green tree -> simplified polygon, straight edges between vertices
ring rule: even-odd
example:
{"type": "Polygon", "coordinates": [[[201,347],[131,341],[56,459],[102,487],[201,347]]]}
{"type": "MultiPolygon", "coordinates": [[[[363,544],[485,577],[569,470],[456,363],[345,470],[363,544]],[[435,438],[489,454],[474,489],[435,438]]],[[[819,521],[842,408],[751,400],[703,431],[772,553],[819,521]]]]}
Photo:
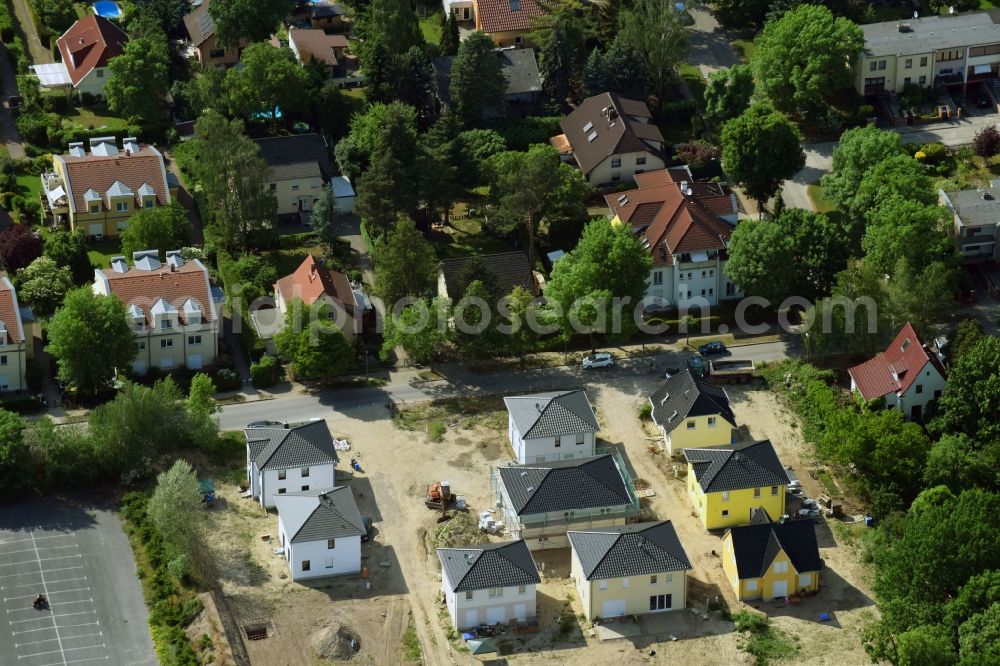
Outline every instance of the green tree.
{"type": "Polygon", "coordinates": [[[772,4],[772,0],[717,0],[714,4],[718,18],[722,24],[728,28],[754,28],[763,26],[767,14],[772,4]]]}
{"type": "Polygon", "coordinates": [[[317,303],[310,307],[305,306],[300,299],[295,299],[288,305],[283,328],[274,338],[278,353],[290,361],[297,379],[320,379],[348,373],[354,368],[355,351],[339,324],[331,318],[334,313],[326,304],[317,303]]]}
{"type": "Polygon", "coordinates": [[[23,301],[31,306],[36,314],[47,317],[53,313],[62,302],[67,292],[73,286],[69,268],[64,266],[60,266],[52,259],[42,255],[17,273],[18,294],[23,301]]]}
{"type": "Polygon", "coordinates": [[[369,169],[362,174],[358,181],[356,207],[363,219],[384,238],[396,224],[400,211],[412,210],[416,207],[417,195],[413,172],[391,152],[386,152],[375,158],[369,169]]]}
{"type": "Polygon", "coordinates": [[[544,90],[549,97],[564,111],[568,108],[567,100],[576,85],[576,73],[574,62],[573,45],[562,21],[557,21],[544,40],[540,45],[538,52],[538,63],[544,90]]]}
{"type": "Polygon", "coordinates": [[[149,15],[155,19],[164,33],[180,27],[184,16],[190,8],[190,4],[184,0],[137,0],[135,4],[140,14],[149,15]]]}
{"type": "Polygon", "coordinates": [[[790,11],[776,21],[768,22],[755,41],[757,51],[752,64],[758,88],[782,111],[814,118],[824,116],[828,111],[826,95],[853,86],[852,66],[864,44],[863,33],[859,27],[847,19],[835,17],[829,9],[821,5],[805,4],[790,11]]]}
{"type": "Polygon", "coordinates": [[[1000,659],[1000,602],[996,602],[983,612],[974,615],[961,625],[959,632],[960,653],[964,663],[997,663],[1000,659]]]}
{"type": "Polygon", "coordinates": [[[417,364],[431,364],[448,342],[448,321],[450,317],[451,306],[447,299],[435,297],[434,301],[423,299],[405,307],[397,314],[390,314],[386,319],[386,330],[380,355],[383,360],[388,360],[393,350],[398,347],[404,351],[411,361],[417,364]]]}
{"type": "Polygon", "coordinates": [[[437,280],[438,261],[432,246],[412,221],[405,219],[398,223],[378,249],[374,275],[374,290],[382,299],[388,309],[392,309],[397,302],[407,296],[420,297],[430,292],[437,280]]]}
{"type": "Polygon", "coordinates": [[[453,310],[453,317],[455,324],[454,341],[462,355],[468,358],[477,359],[505,355],[505,337],[497,328],[499,321],[498,309],[499,303],[495,287],[492,289],[478,279],[469,283],[453,310]]]}
{"type": "Polygon", "coordinates": [[[947,351],[950,364],[954,364],[959,359],[967,354],[978,342],[984,335],[984,330],[982,324],[979,319],[973,318],[967,318],[960,321],[948,341],[947,351]]]}
{"type": "Polygon", "coordinates": [[[199,549],[203,547],[204,514],[201,508],[201,497],[196,472],[186,460],[179,459],[166,471],[157,475],[157,483],[147,506],[147,514],[157,529],[169,551],[175,556],[196,556],[199,549]]]}
{"type": "Polygon", "coordinates": [[[686,56],[689,42],[687,32],[678,19],[678,14],[672,4],[655,0],[636,0],[629,8],[622,10],[619,14],[618,34],[624,42],[633,45],[642,58],[652,93],[656,96],[657,108],[662,108],[668,86],[677,79],[676,69],[686,56]]]}
{"type": "Polygon", "coordinates": [[[878,164],[903,152],[898,133],[867,126],[850,129],[844,132],[833,151],[832,173],[823,176],[822,181],[824,195],[845,211],[854,211],[853,203],[859,187],[867,172],[878,164]]]}
{"type": "Polygon", "coordinates": [[[460,42],[460,36],[458,24],[452,13],[448,13],[442,32],[441,40],[439,46],[439,50],[442,56],[452,56],[457,54],[460,42]]]}
{"type": "Polygon", "coordinates": [[[360,55],[361,62],[366,63],[370,61],[371,49],[380,44],[391,54],[403,54],[413,47],[424,47],[424,41],[413,6],[408,0],[372,0],[362,21],[361,32],[364,39],[360,55]]]}
{"type": "Polygon", "coordinates": [[[457,119],[449,112],[440,117],[423,138],[421,142],[422,157],[418,172],[418,186],[425,209],[429,211],[435,221],[442,218],[446,224],[449,222],[451,209],[462,193],[459,170],[463,158],[458,138],[459,126],[457,119]]]}
{"type": "Polygon", "coordinates": [[[900,154],[888,158],[874,165],[866,172],[846,210],[852,220],[863,220],[866,214],[894,197],[911,202],[933,205],[936,201],[936,195],[922,165],[914,159],[904,154],[900,154]]]}
{"type": "Polygon", "coordinates": [[[890,318],[884,276],[862,262],[849,262],[846,269],[837,274],[834,287],[830,298],[820,300],[807,313],[807,330],[804,341],[807,352],[811,354],[831,354],[847,351],[870,356],[882,350],[887,342],[887,332],[893,328],[890,318]]]}
{"type": "Polygon", "coordinates": [[[511,292],[500,301],[499,312],[499,331],[507,337],[505,343],[508,354],[519,357],[523,360],[525,354],[537,349],[540,334],[530,324],[530,320],[543,321],[545,313],[541,304],[541,299],[536,299],[529,291],[518,285],[511,292]]]}
{"type": "Polygon", "coordinates": [[[954,245],[944,230],[950,219],[946,209],[940,206],[923,204],[895,194],[880,202],[868,215],[868,223],[862,243],[866,261],[882,272],[891,275],[900,259],[906,259],[910,266],[925,266],[934,262],[954,258],[954,245]]]}
{"type": "Polygon", "coordinates": [[[236,284],[240,286],[239,292],[245,303],[250,303],[259,298],[273,293],[273,287],[279,278],[276,266],[266,258],[254,253],[245,253],[229,265],[227,277],[227,288],[233,291],[236,284]]]}
{"type": "Polygon", "coordinates": [[[604,54],[596,46],[588,58],[584,68],[584,86],[588,97],[607,92],[615,93],[630,99],[645,100],[648,96],[649,84],[644,61],[636,48],[624,40],[616,36],[604,54]]]}
{"type": "Polygon", "coordinates": [[[753,75],[751,68],[746,65],[736,65],[731,68],[718,70],[710,75],[704,92],[705,107],[704,112],[704,117],[707,123],[716,128],[721,128],[725,122],[741,115],[749,105],[754,90],[753,75]]]}
{"type": "Polygon", "coordinates": [[[0,263],[8,272],[13,274],[27,266],[37,258],[42,255],[44,244],[40,233],[32,231],[30,227],[24,224],[10,224],[7,228],[0,232],[0,263]]]}
{"type": "Polygon", "coordinates": [[[947,486],[954,492],[960,492],[964,488],[980,486],[987,487],[996,484],[997,475],[995,466],[987,455],[966,434],[946,435],[932,445],[923,474],[924,485],[928,487],[939,486],[947,486]]]}
{"type": "Polygon", "coordinates": [[[216,37],[224,46],[237,47],[242,39],[251,42],[264,42],[278,30],[279,24],[294,10],[295,0],[214,0],[209,7],[209,12],[216,25],[216,37]]]}
{"type": "Polygon", "coordinates": [[[70,28],[77,19],[77,15],[72,0],[32,0],[31,5],[39,24],[48,28],[56,35],[60,35],[70,28]]]}
{"type": "Polygon", "coordinates": [[[26,489],[31,482],[32,477],[31,462],[31,453],[24,437],[25,425],[22,419],[13,413],[0,408],[0,496],[6,499],[15,499],[20,497],[22,491],[26,489]]]}
{"type": "Polygon", "coordinates": [[[946,319],[955,308],[955,303],[952,297],[958,285],[958,275],[956,267],[940,261],[934,262],[919,269],[911,264],[905,259],[900,259],[886,285],[889,313],[897,328],[902,322],[909,321],[921,336],[930,337],[937,323],[946,319]]]}
{"type": "Polygon", "coordinates": [[[270,190],[267,163],[260,157],[258,145],[243,134],[242,125],[238,120],[229,121],[216,111],[209,109],[198,120],[195,127],[195,138],[198,159],[194,161],[196,178],[205,192],[212,229],[216,234],[222,247],[230,251],[247,249],[251,235],[273,228],[276,216],[277,205],[274,193],[270,190]]]}
{"type": "Polygon", "coordinates": [[[947,631],[939,625],[925,625],[914,628],[899,635],[897,639],[898,666],[950,666],[956,663],[958,657],[947,631]]]}
{"type": "Polygon", "coordinates": [[[723,163],[726,171],[762,209],[768,200],[778,192],[783,182],[791,177],[805,166],[805,157],[800,144],[801,138],[797,129],[785,116],[766,103],[758,103],[750,106],[739,116],[725,123],[722,132],[723,163]]]}
{"type": "Polygon", "coordinates": [[[45,236],[43,254],[53,260],[57,265],[69,268],[73,283],[77,285],[82,285],[93,279],[94,269],[88,257],[86,239],[81,229],[72,232],[56,231],[45,236]]]}
{"type": "Polygon", "coordinates": [[[963,433],[980,442],[1000,441],[1000,337],[988,336],[979,340],[970,350],[955,361],[949,374],[947,387],[939,402],[939,417],[931,426],[941,433],[963,433]]]}
{"type": "Polygon", "coordinates": [[[218,437],[219,423],[212,417],[220,409],[215,399],[216,388],[210,376],[204,373],[198,372],[192,378],[186,403],[187,412],[191,422],[192,438],[196,444],[209,444],[218,437]]]}
{"type": "Polygon", "coordinates": [[[390,151],[403,164],[409,164],[418,153],[419,135],[416,110],[411,106],[399,102],[385,103],[369,104],[364,113],[354,115],[351,120],[349,134],[337,144],[336,157],[340,170],[353,181],[368,169],[374,159],[390,151]]]}
{"type": "Polygon", "coordinates": [[[500,60],[496,56],[494,43],[490,37],[480,32],[475,32],[461,43],[451,69],[450,98],[454,112],[464,125],[470,127],[480,124],[485,112],[503,107],[507,83],[500,60]]]}
{"type": "Polygon", "coordinates": [[[59,378],[72,384],[83,394],[92,395],[109,388],[118,370],[128,371],[137,353],[137,346],[133,335],[131,323],[124,304],[114,296],[97,296],[87,286],[68,292],[61,307],[55,313],[47,328],[49,343],[45,349],[56,359],[59,378]]]}
{"type": "Polygon", "coordinates": [[[162,100],[168,89],[169,51],[165,34],[161,34],[128,40],[121,55],[111,59],[108,64],[109,74],[104,87],[109,109],[136,123],[158,126],[165,122],[164,104],[162,100]]]}
{"type": "Polygon", "coordinates": [[[594,348],[594,333],[625,339],[636,329],[633,313],[644,297],[652,260],[649,252],[627,225],[613,225],[605,219],[598,219],[587,224],[578,245],[555,264],[546,292],[547,299],[558,304],[562,311],[564,335],[572,334],[575,325],[573,319],[577,319],[584,330],[576,331],[589,333],[594,348]],[[612,299],[620,299],[621,308],[617,308],[612,299]]]}
{"type": "Polygon", "coordinates": [[[303,68],[299,66],[292,52],[288,49],[277,48],[266,42],[251,44],[244,49],[240,59],[240,66],[229,69],[225,75],[224,89],[229,103],[234,113],[248,120],[253,119],[257,113],[264,113],[276,122],[279,107],[286,112],[291,108],[305,110],[305,102],[302,91],[308,87],[308,76],[303,68]]]}
{"type": "Polygon", "coordinates": [[[319,197],[314,203],[310,215],[310,224],[313,230],[321,240],[329,246],[336,242],[338,237],[336,221],[341,212],[338,207],[336,196],[331,186],[325,186],[322,190],[319,197]]]}
{"type": "Polygon", "coordinates": [[[121,234],[122,251],[127,257],[137,251],[155,249],[160,251],[162,257],[166,251],[179,249],[189,244],[191,226],[184,208],[176,201],[172,201],[169,205],[161,207],[145,208],[138,211],[130,218],[128,224],[121,234]]]}

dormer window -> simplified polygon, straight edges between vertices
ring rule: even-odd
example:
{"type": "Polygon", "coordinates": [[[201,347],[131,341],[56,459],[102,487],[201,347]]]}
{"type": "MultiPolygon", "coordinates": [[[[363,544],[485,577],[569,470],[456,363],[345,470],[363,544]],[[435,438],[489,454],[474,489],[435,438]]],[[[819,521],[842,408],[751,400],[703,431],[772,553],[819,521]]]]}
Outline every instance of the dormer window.
{"type": "Polygon", "coordinates": [[[154,201],[151,199],[144,201],[144,208],[150,209],[154,207],[154,201]]]}
{"type": "Polygon", "coordinates": [[[95,214],[101,213],[100,212],[100,205],[98,204],[92,204],[90,207],[90,213],[95,214]]]}
{"type": "Polygon", "coordinates": [[[160,330],[168,329],[172,329],[172,323],[168,318],[164,318],[160,320],[160,330]]]}
{"type": "Polygon", "coordinates": [[[116,202],[116,212],[128,212],[128,203],[125,201],[116,202]]]}

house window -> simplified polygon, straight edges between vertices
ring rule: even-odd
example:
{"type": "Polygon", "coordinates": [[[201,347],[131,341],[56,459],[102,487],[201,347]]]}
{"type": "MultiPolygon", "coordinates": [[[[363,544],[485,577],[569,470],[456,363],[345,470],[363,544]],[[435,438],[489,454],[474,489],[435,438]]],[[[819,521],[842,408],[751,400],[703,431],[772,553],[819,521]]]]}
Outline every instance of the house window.
{"type": "Polygon", "coordinates": [[[154,207],[154,200],[151,199],[144,202],[144,207],[148,209],[150,209],[154,207]]]}
{"type": "Polygon", "coordinates": [[[200,345],[202,341],[201,335],[189,335],[188,338],[188,344],[193,346],[196,345],[200,345]]]}
{"type": "Polygon", "coordinates": [[[709,296],[712,296],[714,292],[714,290],[713,288],[709,288],[708,292],[709,296]]]}
{"type": "Polygon", "coordinates": [[[309,467],[302,467],[300,471],[300,477],[305,478],[309,477],[310,469],[309,467]]]}
{"type": "Polygon", "coordinates": [[[728,502],[730,498],[730,492],[728,491],[723,491],[722,494],[722,501],[728,502]]]}
{"type": "Polygon", "coordinates": [[[298,191],[300,188],[301,187],[297,184],[293,185],[292,184],[291,189],[294,191],[298,191]]]}
{"type": "Polygon", "coordinates": [[[522,584],[518,586],[518,595],[522,595],[526,593],[526,585],[522,584]]]}
{"type": "Polygon", "coordinates": [[[0,366],[3,366],[8,365],[8,358],[5,354],[4,356],[0,356],[0,366]]]}
{"type": "Polygon", "coordinates": [[[99,78],[103,78],[104,76],[104,70],[100,68],[96,69],[96,77],[99,78]]]}
{"type": "Polygon", "coordinates": [[[726,295],[728,296],[732,296],[734,295],[736,290],[734,284],[730,282],[727,282],[726,287],[726,295]]]}
{"type": "Polygon", "coordinates": [[[775,562],[774,567],[774,573],[778,574],[783,573],[787,573],[788,569],[788,561],[783,561],[781,562],[775,562]]]}
{"type": "Polygon", "coordinates": [[[688,430],[695,429],[696,427],[696,422],[693,420],[688,420],[686,426],[688,430]]]}
{"type": "Polygon", "coordinates": [[[717,418],[715,417],[708,417],[707,421],[708,423],[708,427],[713,428],[711,427],[716,427],[717,418]]]}
{"type": "Polygon", "coordinates": [[[90,213],[95,214],[99,213],[100,211],[100,204],[92,204],[90,207],[90,213]]]}
{"type": "Polygon", "coordinates": [[[581,445],[583,444],[585,439],[584,434],[581,433],[576,435],[576,445],[581,445]]]}
{"type": "Polygon", "coordinates": [[[278,494],[285,494],[286,492],[286,488],[279,488],[278,490],[278,494]]]}
{"type": "Polygon", "coordinates": [[[663,276],[662,271],[655,271],[653,274],[653,285],[662,285],[663,281],[663,276]]]}
{"type": "Polygon", "coordinates": [[[599,583],[599,590],[607,590],[608,584],[607,580],[600,580],[599,583]]]}
{"type": "Polygon", "coordinates": [[[909,86],[911,83],[911,77],[905,77],[904,80],[904,86],[909,86]]]}
{"type": "Polygon", "coordinates": [[[620,174],[613,174],[611,178],[611,182],[620,182],[621,178],[620,174]]]}
{"type": "Polygon", "coordinates": [[[757,580],[747,580],[746,583],[746,588],[748,592],[757,591],[757,580]]]}
{"type": "Polygon", "coordinates": [[[473,596],[473,591],[469,590],[468,589],[465,593],[465,599],[468,600],[472,600],[473,596]]]}
{"type": "Polygon", "coordinates": [[[761,489],[759,488],[755,488],[754,491],[754,496],[755,498],[759,498],[761,495],[761,489]]]}
{"type": "Polygon", "coordinates": [[[722,517],[728,517],[729,515],[729,511],[727,510],[723,510],[721,513],[722,517]]]}
{"type": "Polygon", "coordinates": [[[276,183],[270,183],[270,188],[272,192],[275,191],[276,191],[277,187],[276,183]]]}
{"type": "Polygon", "coordinates": [[[621,166],[621,157],[619,156],[615,156],[617,157],[612,157],[611,162],[611,167],[614,168],[620,168],[621,166]]]}
{"type": "Polygon", "coordinates": [[[160,324],[160,328],[163,329],[168,329],[172,328],[172,322],[168,319],[162,319],[160,324]]]}
{"type": "Polygon", "coordinates": [[[703,270],[701,276],[703,278],[707,277],[706,276],[706,271],[703,270]]]}
{"type": "Polygon", "coordinates": [[[560,448],[561,446],[561,436],[557,436],[553,439],[555,440],[554,447],[556,448],[560,448]]]}
{"type": "Polygon", "coordinates": [[[665,582],[669,583],[672,582],[672,574],[668,573],[669,574],[665,574],[664,577],[665,582]]]}
{"type": "Polygon", "coordinates": [[[876,71],[877,67],[877,62],[875,61],[871,61],[870,64],[869,68],[872,72],[876,71]]]}
{"type": "MultiPolygon", "coordinates": [[[[928,63],[928,60],[927,56],[924,56],[920,58],[920,67],[926,67],[928,63]]],[[[920,78],[924,78],[926,77],[922,77],[920,78]]]]}
{"type": "Polygon", "coordinates": [[[332,538],[327,540],[327,549],[335,549],[335,541],[337,540],[332,538]]]}
{"type": "Polygon", "coordinates": [[[904,67],[905,69],[909,69],[912,68],[912,58],[909,58],[905,60],[904,67]]]}
{"type": "Polygon", "coordinates": [[[701,296],[705,296],[706,295],[706,291],[707,290],[703,289],[701,291],[701,296]]]}
{"type": "Polygon", "coordinates": [[[128,212],[128,203],[123,201],[121,202],[116,202],[116,212],[128,212]]]}
{"type": "Polygon", "coordinates": [[[302,571],[309,571],[311,568],[311,561],[309,560],[303,560],[302,563],[302,571]]]}
{"type": "Polygon", "coordinates": [[[225,54],[225,49],[211,49],[209,52],[209,58],[216,59],[223,58],[225,54]]]}
{"type": "Polygon", "coordinates": [[[636,157],[636,164],[637,166],[641,166],[646,164],[646,156],[636,157]]]}
{"type": "Polygon", "coordinates": [[[651,575],[650,578],[650,585],[656,585],[658,581],[657,576],[655,575],[651,575]]]}
{"type": "Polygon", "coordinates": [[[923,388],[922,384],[917,384],[916,387],[916,394],[920,394],[923,392],[923,388]]]}
{"type": "Polygon", "coordinates": [[[503,588],[498,587],[494,587],[489,589],[489,598],[499,598],[503,596],[503,588]]]}
{"type": "Polygon", "coordinates": [[[649,611],[658,611],[669,610],[672,605],[672,595],[668,594],[662,594],[658,595],[651,595],[649,598],[649,611]]]}
{"type": "Polygon", "coordinates": [[[172,348],[173,344],[173,340],[171,339],[164,339],[160,341],[161,345],[161,348],[172,348]]]}
{"type": "Polygon", "coordinates": [[[278,480],[284,480],[286,479],[287,471],[285,470],[279,470],[278,473],[278,480]]]}
{"type": "Polygon", "coordinates": [[[937,399],[941,397],[942,393],[942,391],[940,390],[935,390],[933,394],[934,399],[937,399]]]}
{"type": "Polygon", "coordinates": [[[301,491],[304,492],[309,490],[311,486],[307,485],[303,485],[302,487],[301,485],[301,491]]]}
{"type": "Polygon", "coordinates": [[[630,579],[628,578],[623,578],[622,581],[622,588],[625,589],[629,587],[630,583],[630,579]]]}
{"type": "Polygon", "coordinates": [[[925,75],[921,75],[918,80],[920,85],[922,86],[926,85],[927,80],[927,76],[925,75]]]}
{"type": "Polygon", "coordinates": [[[771,495],[773,496],[777,496],[778,494],[778,486],[771,486],[771,495]]]}
{"type": "Polygon", "coordinates": [[[324,564],[325,568],[329,569],[334,567],[334,565],[335,561],[333,557],[325,557],[324,560],[324,564]]]}
{"type": "Polygon", "coordinates": [[[878,65],[878,69],[881,70],[885,70],[886,68],[886,60],[881,60],[878,65]]]}
{"type": "Polygon", "coordinates": [[[146,342],[144,341],[140,341],[138,344],[139,351],[140,350],[145,350],[146,348],[146,342]]]}

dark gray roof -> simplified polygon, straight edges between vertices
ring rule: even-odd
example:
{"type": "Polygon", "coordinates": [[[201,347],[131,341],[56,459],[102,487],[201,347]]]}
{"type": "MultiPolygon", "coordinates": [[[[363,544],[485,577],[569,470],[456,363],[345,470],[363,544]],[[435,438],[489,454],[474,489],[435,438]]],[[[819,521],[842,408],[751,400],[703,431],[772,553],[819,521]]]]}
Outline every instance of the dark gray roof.
{"type": "MultiPolygon", "coordinates": [[[[521,286],[533,295],[537,292],[533,274],[527,255],[522,250],[502,253],[478,256],[485,265],[496,277],[499,288],[507,295],[517,286],[521,286]]],[[[457,283],[467,263],[472,260],[474,256],[465,256],[446,260],[441,262],[441,270],[443,274],[446,288],[450,298],[461,298],[462,294],[453,293],[457,290],[457,283]]]]}
{"type": "Polygon", "coordinates": [[[1000,25],[996,25],[1000,13],[996,10],[961,13],[947,16],[929,15],[915,19],[909,18],[902,21],[888,21],[860,26],[863,32],[865,41],[863,52],[866,57],[895,56],[929,53],[943,49],[995,44],[1000,41],[1000,25]],[[906,29],[900,30],[901,23],[906,29]]]}
{"type": "Polygon", "coordinates": [[[321,135],[314,133],[298,135],[255,139],[261,156],[269,166],[269,177],[272,181],[321,176],[326,181],[331,177],[332,171],[328,146],[321,135]]]}
{"type": "Polygon", "coordinates": [[[339,459],[327,423],[321,420],[286,428],[246,428],[244,432],[251,458],[260,470],[273,470],[321,464],[337,463],[339,459]]]}
{"type": "Polygon", "coordinates": [[[443,575],[450,589],[455,592],[540,583],[540,578],[529,549],[523,539],[518,541],[478,545],[464,548],[441,548],[436,551],[441,563],[443,575]]]}
{"type": "Polygon", "coordinates": [[[311,14],[313,18],[322,18],[346,15],[346,11],[341,5],[325,0],[320,0],[311,5],[311,14]]]}
{"type": "Polygon", "coordinates": [[[706,449],[684,449],[686,461],[692,464],[696,478],[704,492],[718,492],[788,484],[788,477],[770,441],[764,440],[722,448],[706,449]]]}
{"type": "Polygon", "coordinates": [[[291,535],[290,542],[297,543],[327,540],[329,539],[365,535],[363,520],[350,488],[345,485],[331,489],[322,489],[284,494],[280,497],[316,497],[317,501],[316,507],[295,534],[291,535]]]}
{"type": "Polygon", "coordinates": [[[560,126],[570,145],[581,170],[587,175],[604,160],[614,154],[647,151],[655,155],[660,155],[664,141],[662,134],[656,125],[650,123],[651,114],[644,102],[624,98],[612,93],[604,93],[586,99],[573,111],[560,121],[560,126]],[[615,113],[610,119],[606,114],[615,113]]]}
{"type": "Polygon", "coordinates": [[[577,459],[528,465],[511,465],[498,468],[499,476],[517,515],[523,515],[629,505],[635,500],[611,454],[594,458],[577,459]]]}
{"type": "Polygon", "coordinates": [[[1000,226],[1000,187],[994,186],[992,187],[948,192],[944,194],[944,202],[961,220],[963,226],[970,228],[976,228],[986,226],[1000,226]]]}
{"type": "Polygon", "coordinates": [[[605,528],[597,528],[579,531],[568,531],[567,535],[580,561],[587,580],[615,578],[686,570],[692,568],[671,521],[660,521],[605,528]]]}
{"type": "Polygon", "coordinates": [[[522,438],[529,439],[598,431],[600,427],[584,390],[551,392],[505,398],[504,402],[522,438]]]}
{"type": "Polygon", "coordinates": [[[665,381],[649,398],[652,409],[652,417],[655,423],[665,429],[668,433],[674,429],[687,417],[713,415],[719,415],[735,427],[736,423],[726,392],[721,388],[708,383],[694,375],[690,369],[686,368],[665,381]]]}
{"type": "Polygon", "coordinates": [[[791,520],[783,523],[759,522],[753,524],[731,528],[730,532],[739,579],[758,578],[764,576],[777,554],[783,550],[790,560],[796,571],[800,573],[819,571],[824,566],[819,553],[813,520],[791,520]]]}
{"type": "MultiPolygon", "coordinates": [[[[541,79],[534,50],[530,48],[496,50],[496,54],[501,63],[502,71],[507,80],[505,94],[509,96],[541,91],[541,79]]],[[[455,56],[440,56],[432,59],[432,66],[434,70],[437,96],[443,106],[450,107],[450,73],[455,56]]]]}

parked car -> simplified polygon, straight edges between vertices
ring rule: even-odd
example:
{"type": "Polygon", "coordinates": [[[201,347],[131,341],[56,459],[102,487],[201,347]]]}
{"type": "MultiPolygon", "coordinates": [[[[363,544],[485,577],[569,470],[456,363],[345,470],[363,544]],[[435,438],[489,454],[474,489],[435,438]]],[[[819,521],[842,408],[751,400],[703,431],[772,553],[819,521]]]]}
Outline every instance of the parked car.
{"type": "Polygon", "coordinates": [[[614,357],[609,353],[602,352],[584,357],[582,364],[585,369],[608,367],[613,367],[615,364],[614,357]]]}
{"type": "Polygon", "coordinates": [[[283,426],[284,424],[279,421],[259,420],[261,421],[255,421],[248,424],[246,428],[265,428],[283,426]]]}
{"type": "Polygon", "coordinates": [[[372,519],[368,516],[363,516],[363,526],[365,530],[364,534],[361,538],[361,542],[365,542],[369,541],[372,535],[372,519]]]}
{"type": "Polygon", "coordinates": [[[726,352],[727,348],[722,341],[711,341],[713,342],[706,343],[698,347],[698,352],[702,355],[722,354],[726,352]]]}

